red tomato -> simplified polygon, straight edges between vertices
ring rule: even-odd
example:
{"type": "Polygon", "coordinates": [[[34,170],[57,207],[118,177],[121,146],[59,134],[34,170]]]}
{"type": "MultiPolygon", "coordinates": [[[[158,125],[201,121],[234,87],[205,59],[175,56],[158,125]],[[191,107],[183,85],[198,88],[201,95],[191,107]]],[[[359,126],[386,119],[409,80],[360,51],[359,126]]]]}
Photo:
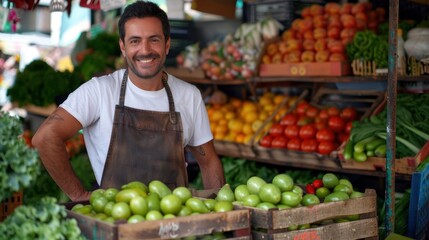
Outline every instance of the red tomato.
{"type": "Polygon", "coordinates": [[[307,124],[307,125],[302,126],[299,131],[299,137],[302,139],[313,139],[315,137],[317,130],[315,126],[311,124],[307,124]]]}
{"type": "Polygon", "coordinates": [[[346,123],[345,128],[345,132],[348,134],[350,134],[351,130],[353,126],[352,127],[353,121],[350,121],[346,123]]]}
{"type": "Polygon", "coordinates": [[[314,125],[317,130],[323,129],[327,127],[327,123],[324,121],[319,121],[314,124],[314,125]]]}
{"type": "Polygon", "coordinates": [[[297,115],[292,113],[290,113],[286,114],[282,119],[281,118],[280,125],[292,125],[296,124],[297,120],[298,120],[298,116],[297,115]]]}
{"type": "Polygon", "coordinates": [[[346,133],[339,133],[338,137],[337,135],[338,139],[336,140],[341,143],[346,141],[348,140],[350,135],[346,133]]]}
{"type": "Polygon", "coordinates": [[[306,116],[310,118],[314,118],[318,115],[319,109],[313,106],[309,106],[307,109],[307,111],[305,113],[306,116]]]}
{"type": "Polygon", "coordinates": [[[332,151],[336,149],[336,144],[332,141],[321,141],[318,146],[318,152],[321,154],[328,154],[332,152],[332,151]]]}
{"type": "Polygon", "coordinates": [[[304,139],[301,144],[301,150],[305,152],[316,152],[318,149],[318,144],[317,140],[313,139],[304,139]]]}
{"type": "Polygon", "coordinates": [[[259,145],[263,147],[267,147],[267,148],[271,147],[271,144],[274,137],[270,135],[265,135],[264,138],[263,136],[259,142],[259,145]]]}
{"type": "Polygon", "coordinates": [[[322,179],[315,179],[312,184],[312,186],[316,189],[321,188],[319,187],[323,187],[323,183],[322,179]]]}
{"type": "Polygon", "coordinates": [[[327,110],[328,115],[331,116],[338,116],[340,114],[340,110],[336,107],[329,107],[327,110]]]}
{"type": "Polygon", "coordinates": [[[344,120],[341,117],[337,116],[331,116],[328,120],[328,124],[329,128],[330,128],[335,132],[340,132],[344,130],[345,124],[344,120]]]}
{"type": "Polygon", "coordinates": [[[305,114],[305,113],[307,109],[310,105],[309,103],[305,101],[300,101],[302,102],[299,102],[297,106],[296,111],[299,114],[305,114]]]}
{"type": "Polygon", "coordinates": [[[269,134],[275,137],[278,136],[284,135],[283,134],[285,128],[284,126],[279,124],[280,123],[276,123],[272,125],[269,131],[269,134]]]}
{"type": "Polygon", "coordinates": [[[277,136],[275,137],[274,137],[271,143],[271,147],[274,148],[287,148],[288,141],[286,137],[282,136],[277,136]]]}
{"type": "Polygon", "coordinates": [[[315,194],[315,188],[311,185],[313,184],[308,183],[310,184],[306,184],[305,190],[307,194],[315,194]]]}
{"type": "Polygon", "coordinates": [[[325,141],[333,141],[335,140],[335,136],[333,131],[332,130],[328,128],[324,128],[317,131],[316,135],[316,139],[318,142],[325,141]]]}
{"type": "Polygon", "coordinates": [[[318,117],[322,120],[327,120],[329,117],[328,111],[327,109],[323,109],[319,111],[318,117]]]}
{"type": "Polygon", "coordinates": [[[287,144],[287,148],[290,150],[297,150],[297,151],[301,150],[301,139],[297,138],[293,138],[289,140],[287,144]]]}
{"type": "Polygon", "coordinates": [[[355,120],[357,115],[356,109],[353,107],[347,107],[343,109],[342,109],[340,113],[340,117],[347,121],[355,120]]]}
{"type": "Polygon", "coordinates": [[[286,127],[284,131],[284,134],[287,138],[292,139],[290,138],[295,138],[299,137],[299,134],[300,126],[296,125],[290,125],[286,126],[286,127]]]}

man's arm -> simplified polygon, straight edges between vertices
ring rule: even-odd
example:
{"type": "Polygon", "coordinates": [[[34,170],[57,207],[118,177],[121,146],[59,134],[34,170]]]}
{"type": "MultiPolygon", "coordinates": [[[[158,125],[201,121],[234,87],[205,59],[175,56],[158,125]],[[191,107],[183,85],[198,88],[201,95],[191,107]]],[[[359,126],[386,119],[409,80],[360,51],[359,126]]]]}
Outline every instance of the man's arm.
{"type": "Polygon", "coordinates": [[[66,194],[72,201],[76,201],[89,200],[90,192],[86,191],[78,178],[72,168],[66,148],[65,142],[77,133],[83,126],[70,114],[62,108],[57,108],[43,123],[39,128],[32,139],[32,143],[37,149],[43,164],[50,175],[57,184],[66,194]]]}
{"type": "Polygon", "coordinates": [[[222,165],[220,160],[214,148],[213,141],[210,141],[202,145],[194,147],[189,146],[187,147],[195,158],[200,168],[201,173],[204,186],[205,189],[209,189],[220,188],[225,184],[225,179],[222,165]]]}

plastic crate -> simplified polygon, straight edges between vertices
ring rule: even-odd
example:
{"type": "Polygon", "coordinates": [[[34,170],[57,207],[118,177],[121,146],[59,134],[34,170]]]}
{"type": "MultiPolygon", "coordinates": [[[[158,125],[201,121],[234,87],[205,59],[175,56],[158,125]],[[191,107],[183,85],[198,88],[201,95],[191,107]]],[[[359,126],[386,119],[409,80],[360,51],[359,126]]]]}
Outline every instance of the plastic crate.
{"type": "MultiPolygon", "coordinates": [[[[408,232],[407,236],[417,239],[429,239],[429,165],[427,165],[422,171],[416,172],[412,174],[411,189],[411,197],[409,207],[408,232]]],[[[423,160],[429,155],[427,151],[417,156],[423,160]]],[[[429,143],[425,144],[429,146],[429,143]]]]}
{"type": "Polygon", "coordinates": [[[16,208],[21,205],[22,205],[23,196],[23,192],[21,191],[13,193],[13,194],[10,198],[6,199],[0,203],[0,222],[1,222],[9,216],[14,210],[16,208]]]}

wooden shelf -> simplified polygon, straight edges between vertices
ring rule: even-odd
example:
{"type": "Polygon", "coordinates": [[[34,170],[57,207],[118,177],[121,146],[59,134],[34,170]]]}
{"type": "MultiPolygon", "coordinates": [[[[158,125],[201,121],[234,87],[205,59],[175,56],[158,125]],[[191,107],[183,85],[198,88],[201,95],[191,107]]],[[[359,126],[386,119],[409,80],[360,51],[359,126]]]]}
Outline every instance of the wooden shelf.
{"type": "MultiPolygon", "coordinates": [[[[244,159],[264,163],[281,166],[285,166],[297,168],[307,169],[331,172],[354,174],[378,177],[386,177],[386,171],[376,171],[353,169],[346,169],[342,168],[339,160],[337,157],[333,156],[322,155],[314,153],[307,153],[282,149],[266,149],[258,147],[252,147],[248,145],[230,142],[218,141],[215,140],[214,143],[216,151],[218,155],[244,159]]],[[[412,175],[396,173],[396,178],[399,179],[410,181],[412,175]]]]}

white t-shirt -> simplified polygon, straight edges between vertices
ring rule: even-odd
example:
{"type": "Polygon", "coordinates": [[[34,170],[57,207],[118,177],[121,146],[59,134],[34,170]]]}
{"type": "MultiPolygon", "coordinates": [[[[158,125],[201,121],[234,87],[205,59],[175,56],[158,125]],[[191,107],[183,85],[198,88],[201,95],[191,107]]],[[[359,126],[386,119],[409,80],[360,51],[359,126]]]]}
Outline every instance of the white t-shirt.
{"type": "MultiPolygon", "coordinates": [[[[111,74],[99,77],[95,77],[83,84],[68,96],[68,97],[60,106],[76,118],[83,126],[84,137],[87,151],[96,179],[100,183],[110,141],[114,117],[115,107],[119,102],[120,91],[123,75],[126,70],[122,69],[111,74]]],[[[209,124],[208,116],[200,91],[193,85],[176,78],[172,75],[168,75],[168,84],[171,90],[173,97],[176,111],[180,112],[183,128],[184,145],[197,146],[201,145],[213,139],[209,124]]],[[[125,106],[140,109],[165,112],[169,111],[168,99],[165,88],[157,91],[146,91],[141,89],[136,86],[128,79],[125,96],[125,106]]]]}

